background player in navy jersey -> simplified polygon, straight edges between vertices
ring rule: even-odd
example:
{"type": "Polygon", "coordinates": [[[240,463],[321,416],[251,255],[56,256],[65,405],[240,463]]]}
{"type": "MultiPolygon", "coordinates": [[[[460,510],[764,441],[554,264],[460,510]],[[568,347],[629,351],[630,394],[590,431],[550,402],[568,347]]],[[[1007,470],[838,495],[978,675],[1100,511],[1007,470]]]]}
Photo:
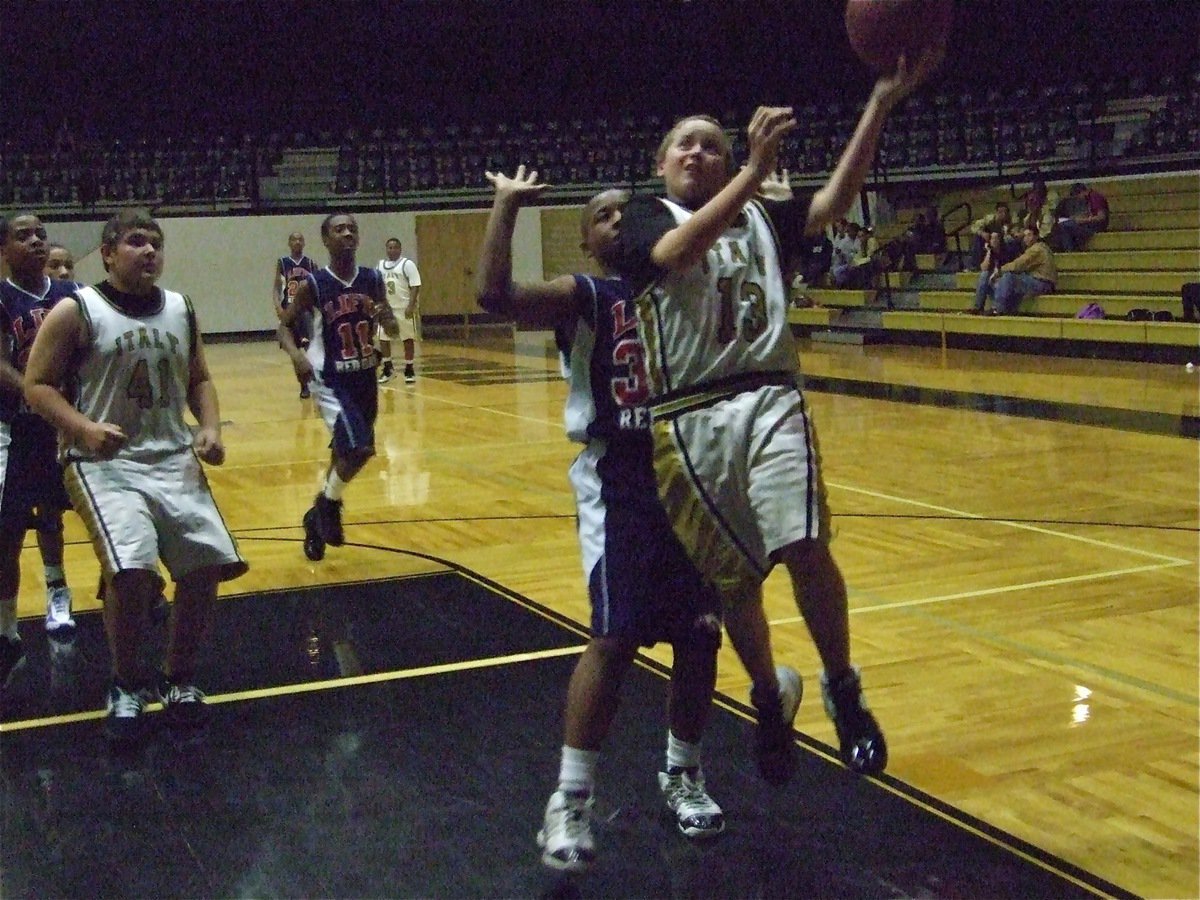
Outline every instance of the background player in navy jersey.
{"type": "Polygon", "coordinates": [[[78,288],[71,300],[57,304],[46,317],[31,350],[25,377],[25,396],[31,407],[60,431],[68,492],[89,533],[105,578],[103,617],[112,656],[112,682],[107,693],[106,735],[116,746],[130,745],[144,736],[143,711],[151,696],[160,699],[169,727],[183,738],[194,736],[208,719],[204,696],[195,683],[201,650],[211,627],[218,582],[238,577],[248,568],[214,501],[200,461],[219,466],[225,459],[217,394],[204,357],[200,327],[188,297],[156,286],[163,267],[163,233],[157,222],[142,210],[125,210],[105,223],[99,246],[108,278],[94,287],[78,288]],[[177,585],[163,670],[149,669],[143,655],[148,611],[161,592],[160,557],[177,585]],[[194,434],[184,418],[187,407],[199,424],[194,434]],[[64,395],[62,384],[77,384],[73,402],[64,395]]]}
{"type": "MultiPolygon", "coordinates": [[[[552,281],[514,284],[511,278],[511,240],[519,207],[546,188],[521,166],[513,177],[487,173],[497,191],[481,255],[478,286],[480,304],[488,311],[512,317],[525,326],[554,327],[568,364],[570,388],[566,411],[567,436],[586,445],[569,472],[576,496],[581,547],[593,610],[592,639],[576,667],[568,689],[558,790],[550,797],[539,839],[546,865],[563,870],[585,870],[596,856],[589,819],[598,753],[611,727],[623,678],[639,646],[668,640],[674,651],[666,762],[658,782],[682,832],[691,837],[713,836],[724,828],[723,813],[706,792],[700,761],[700,742],[710,707],[720,635],[719,599],[702,581],[674,535],[657,496],[653,475],[642,343],[637,335],[630,283],[617,277],[563,276],[552,281]]],[[[595,196],[582,211],[583,249],[607,271],[627,194],[611,189],[595,196]]]]}
{"type": "Polygon", "coordinates": [[[44,271],[47,277],[58,280],[74,282],[75,259],[70,250],[61,244],[51,243],[47,245],[47,256],[44,271]]]}
{"type": "MultiPolygon", "coordinates": [[[[318,267],[313,259],[304,254],[305,240],[301,232],[294,232],[289,235],[288,241],[290,254],[276,260],[272,296],[272,302],[277,317],[282,319],[282,312],[290,303],[299,285],[305,281],[310,274],[316,272],[318,267]]],[[[294,322],[292,329],[293,342],[302,348],[307,346],[308,323],[302,318],[294,322]]],[[[309,395],[308,381],[300,380],[300,399],[307,399],[309,395]]]]}
{"type": "Polygon", "coordinates": [[[52,638],[71,638],[75,624],[71,614],[71,596],[63,569],[62,512],[70,506],[57,457],[57,436],[51,424],[29,410],[22,397],[22,378],[34,339],[49,309],[79,286],[73,282],[54,280],[44,274],[49,245],[46,231],[37,215],[23,214],[0,220],[0,248],[11,275],[0,285],[0,685],[4,685],[23,656],[17,626],[16,602],[20,579],[19,556],[27,528],[35,523],[47,584],[46,628],[52,638]]]}
{"type": "Polygon", "coordinates": [[[381,273],[377,270],[356,265],[359,236],[358,223],[353,215],[336,213],[326,217],[321,226],[322,239],[330,255],[330,264],[300,282],[291,303],[281,311],[281,342],[291,358],[298,378],[310,384],[314,398],[332,435],[331,459],[325,483],[304,519],[306,556],[317,561],[323,557],[326,545],[339,546],[343,544],[342,497],[345,488],[374,454],[374,428],[378,404],[376,370],[380,358],[373,344],[373,316],[388,335],[397,336],[400,328],[386,300],[381,273]],[[306,315],[311,319],[308,348],[298,347],[290,329],[306,315]]]}

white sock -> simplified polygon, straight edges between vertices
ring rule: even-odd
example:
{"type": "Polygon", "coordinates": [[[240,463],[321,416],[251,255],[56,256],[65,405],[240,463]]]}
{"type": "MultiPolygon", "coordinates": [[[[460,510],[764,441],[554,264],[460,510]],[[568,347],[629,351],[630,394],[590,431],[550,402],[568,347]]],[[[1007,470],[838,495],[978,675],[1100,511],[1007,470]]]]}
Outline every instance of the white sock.
{"type": "Polygon", "coordinates": [[[19,638],[16,597],[0,600],[0,635],[14,640],[19,638]]]}
{"type": "Polygon", "coordinates": [[[596,768],[599,752],[582,750],[564,745],[561,752],[560,770],[558,788],[564,792],[592,794],[594,788],[596,768]]]}
{"type": "Polygon", "coordinates": [[[666,763],[668,771],[674,768],[698,769],[700,765],[701,743],[688,743],[677,738],[673,733],[669,731],[667,744],[666,763]]]}
{"type": "Polygon", "coordinates": [[[65,573],[62,566],[44,565],[44,573],[45,581],[47,586],[65,584],[65,573]]]}
{"type": "Polygon", "coordinates": [[[330,470],[323,491],[324,495],[328,498],[336,501],[341,500],[347,483],[342,481],[335,470],[330,470]]]}

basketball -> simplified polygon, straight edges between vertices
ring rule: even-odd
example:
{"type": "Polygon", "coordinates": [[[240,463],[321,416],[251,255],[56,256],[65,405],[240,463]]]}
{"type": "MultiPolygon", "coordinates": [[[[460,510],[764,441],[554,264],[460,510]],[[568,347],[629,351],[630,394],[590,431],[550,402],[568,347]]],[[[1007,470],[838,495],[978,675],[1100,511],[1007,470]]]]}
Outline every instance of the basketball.
{"type": "Polygon", "coordinates": [[[883,74],[894,71],[898,57],[906,53],[910,59],[925,47],[945,40],[950,28],[953,9],[953,0],[848,0],[845,13],[845,23],[850,45],[858,57],[872,69],[883,74]]]}

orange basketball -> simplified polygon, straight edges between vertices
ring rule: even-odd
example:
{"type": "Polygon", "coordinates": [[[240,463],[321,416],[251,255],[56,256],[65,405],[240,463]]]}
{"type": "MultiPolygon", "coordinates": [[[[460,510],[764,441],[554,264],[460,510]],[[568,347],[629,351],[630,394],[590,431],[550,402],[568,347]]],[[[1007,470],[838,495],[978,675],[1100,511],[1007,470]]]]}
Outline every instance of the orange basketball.
{"type": "Polygon", "coordinates": [[[925,47],[945,40],[950,30],[953,10],[953,0],[848,0],[845,13],[845,22],[850,45],[860,59],[871,68],[884,74],[894,70],[899,56],[906,53],[910,59],[925,47]]]}

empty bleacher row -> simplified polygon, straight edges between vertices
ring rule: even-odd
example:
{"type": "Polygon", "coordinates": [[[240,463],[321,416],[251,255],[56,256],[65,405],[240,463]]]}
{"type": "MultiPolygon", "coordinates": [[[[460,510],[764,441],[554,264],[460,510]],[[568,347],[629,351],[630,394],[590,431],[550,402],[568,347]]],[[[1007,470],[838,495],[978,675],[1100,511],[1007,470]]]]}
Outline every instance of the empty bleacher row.
{"type": "MultiPolygon", "coordinates": [[[[459,124],[416,123],[337,130],[325,127],[259,134],[175,137],[158,140],[56,139],[53,149],[21,145],[18,137],[8,136],[0,146],[0,208],[30,207],[46,209],[128,204],[181,207],[217,204],[254,206],[337,197],[380,203],[414,194],[486,194],[484,172],[526,164],[536,167],[550,184],[578,186],[641,182],[652,178],[654,152],[673,115],[656,112],[556,120],[459,124]],[[299,158],[294,170],[288,172],[288,157],[299,158]]],[[[922,178],[940,180],[1037,167],[1046,172],[1121,168],[1122,164],[1154,159],[1167,169],[1200,156],[1196,109],[1200,109],[1200,70],[1151,78],[1138,76],[1003,90],[928,90],[913,96],[892,116],[882,139],[877,168],[885,179],[922,178]]],[[[780,163],[801,179],[817,180],[832,169],[858,118],[859,105],[831,98],[798,106],[799,131],[782,148],[780,163]]],[[[737,157],[744,157],[744,124],[751,110],[725,110],[721,118],[734,136],[737,157]]]]}

